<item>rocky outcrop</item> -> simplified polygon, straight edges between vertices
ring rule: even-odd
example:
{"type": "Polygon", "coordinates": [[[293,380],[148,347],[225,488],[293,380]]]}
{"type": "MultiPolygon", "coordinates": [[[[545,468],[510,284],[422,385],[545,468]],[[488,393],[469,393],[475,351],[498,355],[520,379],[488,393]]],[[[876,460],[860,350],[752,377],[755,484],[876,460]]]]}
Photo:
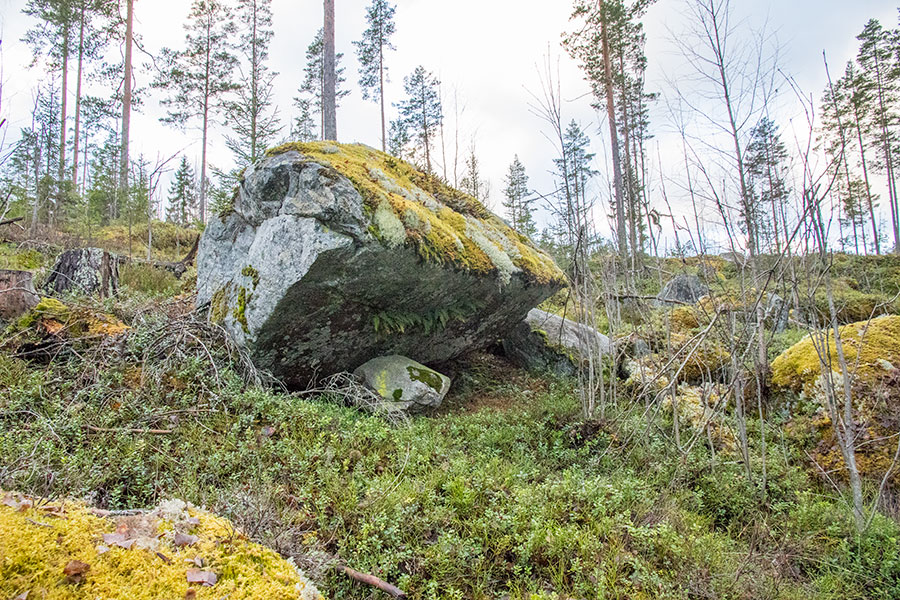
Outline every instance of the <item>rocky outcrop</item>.
{"type": "Polygon", "coordinates": [[[675,304],[694,304],[702,297],[709,294],[709,288],[697,276],[683,274],[677,276],[668,282],[657,297],[657,304],[661,306],[675,304]]]}
{"type": "Polygon", "coordinates": [[[515,327],[503,341],[503,347],[506,354],[514,363],[531,370],[549,370],[561,375],[574,375],[582,365],[585,357],[592,355],[598,356],[611,353],[611,343],[608,337],[592,328],[538,309],[532,309],[521,323],[515,327]]]}
{"type": "Polygon", "coordinates": [[[565,278],[550,258],[471,197],[445,186],[401,161],[365,146],[314,143],[289,145],[274,150],[247,171],[229,210],[211,219],[201,240],[198,258],[198,304],[208,304],[211,321],[222,324],[233,337],[248,348],[258,366],[270,370],[290,386],[303,385],[315,377],[353,370],[374,357],[399,354],[426,364],[443,361],[502,337],[536,305],[561,287],[565,278]]]}
{"type": "Polygon", "coordinates": [[[99,248],[82,248],[63,252],[58,258],[45,284],[46,289],[52,293],[57,294],[67,292],[73,292],[89,294],[98,293],[103,297],[114,295],[118,289],[118,267],[119,259],[113,254],[99,248]]]}
{"type": "Polygon", "coordinates": [[[357,369],[354,374],[383,399],[382,409],[391,412],[416,413],[439,406],[449,390],[451,382],[449,378],[417,362],[402,356],[394,355],[372,359],[357,369]]]}

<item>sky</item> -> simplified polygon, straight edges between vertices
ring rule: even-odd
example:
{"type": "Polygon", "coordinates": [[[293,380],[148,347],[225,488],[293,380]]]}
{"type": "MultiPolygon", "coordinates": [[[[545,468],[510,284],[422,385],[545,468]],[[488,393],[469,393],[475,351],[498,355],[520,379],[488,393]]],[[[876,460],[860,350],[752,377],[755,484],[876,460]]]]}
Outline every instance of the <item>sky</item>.
{"type": "MultiPolygon", "coordinates": [[[[447,152],[452,155],[453,137],[459,138],[460,163],[472,143],[492,188],[490,205],[500,211],[504,175],[515,154],[523,161],[534,189],[545,194],[554,188],[550,170],[555,153],[543,130],[547,129],[533,111],[534,93],[540,92],[539,68],[550,55],[554,69],[558,65],[565,120],[577,120],[592,138],[599,172],[595,193],[602,198],[609,193],[602,117],[591,108],[589,90],[576,63],[560,47],[561,34],[572,29],[570,0],[397,0],[395,51],[387,57],[391,80],[385,97],[390,104],[402,99],[402,78],[420,64],[441,79],[447,123],[447,152]]],[[[897,3],[881,0],[732,0],[734,20],[742,33],[735,43],[748,44],[753,32],[765,28],[778,46],[782,70],[794,78],[799,89],[818,99],[826,82],[821,52],[827,52],[833,73],[842,71],[844,63],[856,54],[856,36],[868,19],[875,17],[891,28],[897,21],[897,3]]],[[[688,0],[658,0],[646,14],[648,89],[662,95],[652,108],[653,154],[658,154],[661,170],[650,183],[652,192],[668,176],[676,177],[682,161],[679,144],[667,119],[673,84],[684,85],[689,67],[674,41],[685,34],[688,0]]],[[[305,49],[322,23],[322,0],[273,0],[275,36],[270,51],[272,69],[277,72],[276,97],[282,119],[293,117],[292,99],[302,79],[305,49]]],[[[33,21],[20,13],[26,0],[0,0],[0,31],[2,38],[3,115],[9,118],[12,133],[30,122],[32,90],[43,74],[41,65],[28,69],[33,55],[20,38],[33,21]]],[[[347,68],[347,83],[352,92],[338,111],[338,138],[343,142],[359,141],[378,148],[380,131],[378,105],[363,100],[358,89],[353,42],[365,28],[364,12],[369,0],[336,0],[336,44],[347,68]]],[[[180,132],[158,122],[164,111],[159,104],[160,95],[153,92],[132,125],[132,151],[152,159],[183,151],[196,160],[201,151],[196,131],[180,132]]],[[[189,0],[136,0],[136,29],[150,53],[165,47],[180,48],[184,39],[183,25],[190,6],[189,0]]],[[[784,94],[776,120],[785,130],[801,112],[792,94],[784,94]]],[[[228,168],[231,159],[219,128],[210,144],[210,163],[228,168]]],[[[148,83],[151,76],[146,72],[137,74],[139,85],[148,83]]]]}

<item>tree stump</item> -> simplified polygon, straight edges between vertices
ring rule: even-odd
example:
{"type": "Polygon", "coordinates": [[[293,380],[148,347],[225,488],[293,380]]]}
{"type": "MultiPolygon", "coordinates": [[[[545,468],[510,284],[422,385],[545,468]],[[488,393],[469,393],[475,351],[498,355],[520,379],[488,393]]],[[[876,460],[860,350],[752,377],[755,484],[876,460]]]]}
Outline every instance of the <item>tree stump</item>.
{"type": "Polygon", "coordinates": [[[40,299],[33,286],[33,275],[30,271],[7,270],[0,270],[0,319],[9,320],[15,319],[21,316],[37,305],[40,299]]]}
{"type": "Polygon", "coordinates": [[[66,251],[59,256],[46,284],[46,288],[53,293],[60,293],[74,291],[88,294],[99,293],[101,298],[107,297],[116,294],[118,289],[118,271],[119,257],[99,248],[84,248],[66,251]]]}

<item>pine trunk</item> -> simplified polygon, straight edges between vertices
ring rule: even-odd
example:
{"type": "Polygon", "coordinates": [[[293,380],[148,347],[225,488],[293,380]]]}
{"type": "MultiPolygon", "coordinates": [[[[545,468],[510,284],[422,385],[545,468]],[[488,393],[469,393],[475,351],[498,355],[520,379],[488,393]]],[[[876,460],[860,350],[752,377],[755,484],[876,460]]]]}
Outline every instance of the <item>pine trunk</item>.
{"type": "Polygon", "coordinates": [[[129,146],[133,77],[132,68],[133,22],[133,6],[134,0],[126,0],[126,22],[124,72],[124,84],[122,112],[121,149],[118,186],[120,199],[127,198],[128,188],[129,146]]]}
{"type": "Polygon", "coordinates": [[[84,4],[82,4],[80,16],[80,24],[78,54],[77,79],[75,103],[75,123],[73,141],[73,160],[72,177],[73,191],[78,192],[79,158],[80,126],[81,116],[82,84],[83,75],[84,43],[85,14],[86,10],[84,4]]]}
{"type": "Polygon", "coordinates": [[[606,106],[610,135],[610,139],[614,176],[614,183],[616,210],[616,231],[618,239],[619,253],[624,258],[627,254],[627,238],[624,199],[623,178],[617,128],[616,124],[614,94],[612,80],[612,71],[607,21],[607,16],[604,9],[604,0],[597,0],[601,16],[601,49],[603,57],[606,94],[606,106]]]}
{"type": "Polygon", "coordinates": [[[323,136],[325,140],[337,141],[336,108],[335,35],[334,12],[334,0],[324,0],[324,54],[323,63],[324,67],[323,84],[323,115],[324,121],[323,136]]]}

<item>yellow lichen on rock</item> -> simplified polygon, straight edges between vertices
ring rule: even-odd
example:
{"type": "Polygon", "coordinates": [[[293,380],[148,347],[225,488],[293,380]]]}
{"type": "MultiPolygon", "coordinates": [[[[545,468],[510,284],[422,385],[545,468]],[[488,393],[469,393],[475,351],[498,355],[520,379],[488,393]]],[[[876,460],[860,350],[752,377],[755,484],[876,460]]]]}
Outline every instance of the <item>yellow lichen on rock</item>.
{"type": "Polygon", "coordinates": [[[103,599],[154,600],[160,598],[184,598],[189,587],[195,591],[197,599],[321,600],[321,596],[290,560],[285,560],[271,550],[250,542],[227,521],[178,501],[170,501],[143,515],[112,519],[77,502],[43,503],[15,494],[0,494],[0,598],[40,598],[50,600],[84,600],[103,599]],[[63,571],[73,560],[89,565],[80,584],[67,581],[63,571]],[[188,582],[188,571],[194,569],[214,585],[209,586],[188,582]],[[176,542],[176,534],[183,536],[176,542]]]}
{"type": "MultiPolygon", "coordinates": [[[[889,366],[900,367],[900,316],[888,315],[871,320],[852,323],[839,328],[842,343],[849,370],[856,382],[869,383],[886,374],[889,366]]],[[[812,339],[807,336],[776,358],[772,365],[772,380],[775,385],[784,388],[812,393],[821,374],[821,355],[834,372],[840,373],[840,369],[833,332],[829,332],[821,336],[822,342],[818,351],[812,339]]]]}
{"type": "Polygon", "coordinates": [[[272,156],[295,151],[312,161],[332,169],[349,180],[360,194],[373,220],[372,232],[389,248],[410,242],[424,260],[479,273],[496,272],[502,281],[508,281],[514,272],[521,272],[526,279],[542,284],[564,284],[566,278],[548,255],[538,249],[489,211],[475,198],[448,186],[434,176],[420,172],[408,163],[364,145],[327,142],[287,143],[269,150],[266,155],[272,156]]]}

